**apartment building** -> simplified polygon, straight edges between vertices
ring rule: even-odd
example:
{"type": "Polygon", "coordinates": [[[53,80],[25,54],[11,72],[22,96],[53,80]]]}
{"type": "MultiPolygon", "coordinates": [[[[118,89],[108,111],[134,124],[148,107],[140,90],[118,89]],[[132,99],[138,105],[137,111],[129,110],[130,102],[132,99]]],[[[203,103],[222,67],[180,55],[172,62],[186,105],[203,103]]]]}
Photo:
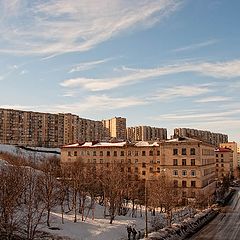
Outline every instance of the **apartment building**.
{"type": "Polygon", "coordinates": [[[123,142],[114,143],[98,142],[88,142],[81,144],[75,144],[63,146],[61,150],[61,164],[70,164],[75,161],[82,161],[86,163],[93,163],[98,167],[104,164],[117,163],[122,163],[131,178],[136,180],[141,179],[146,179],[148,180],[158,176],[163,172],[172,180],[175,187],[182,190],[182,197],[195,197],[198,192],[207,195],[212,195],[215,190],[215,158],[214,147],[198,140],[186,138],[178,138],[170,140],[158,142],[149,142],[143,141],[135,143],[123,142]]]}
{"type": "Polygon", "coordinates": [[[152,127],[148,126],[136,126],[134,127],[127,127],[126,131],[127,133],[127,139],[133,142],[138,141],[149,141],[162,140],[166,140],[167,138],[167,129],[163,128],[152,127]]]}
{"type": "Polygon", "coordinates": [[[224,143],[228,142],[228,135],[220,133],[215,133],[208,131],[200,130],[196,129],[184,128],[175,128],[174,131],[174,137],[188,137],[198,139],[202,141],[213,145],[217,147],[222,143],[224,143]]]}
{"type": "Polygon", "coordinates": [[[104,135],[104,130],[102,122],[88,119],[81,118],[76,115],[68,113],[60,113],[56,114],[27,111],[23,111],[10,109],[0,109],[0,143],[5,144],[32,146],[57,147],[77,142],[102,140],[104,135]]]}
{"type": "Polygon", "coordinates": [[[119,140],[126,140],[126,118],[119,117],[115,117],[111,119],[102,120],[103,125],[104,129],[105,137],[107,139],[115,138],[119,140]]]}
{"type": "Polygon", "coordinates": [[[233,152],[233,173],[234,177],[237,177],[238,175],[238,165],[237,150],[237,143],[235,142],[224,142],[226,143],[221,143],[220,146],[222,148],[228,148],[232,150],[233,152]]]}
{"type": "Polygon", "coordinates": [[[219,147],[215,150],[216,162],[216,177],[221,180],[225,177],[229,177],[233,176],[233,151],[231,150],[232,149],[219,147]]]}

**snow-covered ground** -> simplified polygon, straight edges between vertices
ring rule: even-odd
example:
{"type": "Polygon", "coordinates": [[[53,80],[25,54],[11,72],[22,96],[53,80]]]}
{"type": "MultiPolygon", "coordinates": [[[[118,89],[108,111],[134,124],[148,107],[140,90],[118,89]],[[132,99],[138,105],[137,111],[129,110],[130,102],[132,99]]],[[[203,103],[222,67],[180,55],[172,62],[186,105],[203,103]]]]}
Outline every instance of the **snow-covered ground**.
{"type": "Polygon", "coordinates": [[[36,151],[26,150],[21,148],[17,146],[11,145],[0,144],[0,152],[6,152],[12,154],[16,156],[22,156],[25,158],[33,160],[42,160],[47,157],[58,156],[58,157],[61,155],[54,153],[52,153],[53,151],[61,153],[59,148],[45,148],[35,147],[37,148],[32,147],[30,148],[36,151]],[[47,151],[45,152],[40,152],[42,151],[47,151]]]}

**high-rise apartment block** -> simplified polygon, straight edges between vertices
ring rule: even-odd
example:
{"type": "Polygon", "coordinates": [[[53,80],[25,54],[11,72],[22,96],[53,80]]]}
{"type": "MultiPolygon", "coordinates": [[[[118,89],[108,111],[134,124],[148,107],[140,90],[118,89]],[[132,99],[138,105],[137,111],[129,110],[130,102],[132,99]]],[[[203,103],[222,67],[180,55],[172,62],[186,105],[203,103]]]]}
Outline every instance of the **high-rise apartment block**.
{"type": "Polygon", "coordinates": [[[104,120],[102,120],[103,126],[105,130],[105,134],[104,134],[107,140],[108,139],[115,138],[119,140],[125,140],[126,138],[126,118],[118,117],[113,117],[115,118],[104,120]]]}
{"type": "Polygon", "coordinates": [[[202,141],[213,145],[217,147],[222,143],[224,143],[228,142],[228,135],[219,133],[215,133],[208,131],[200,130],[196,129],[182,128],[175,128],[174,131],[174,137],[188,137],[198,139],[202,141]]]}
{"type": "Polygon", "coordinates": [[[198,195],[199,193],[208,197],[214,193],[216,184],[215,179],[215,157],[214,146],[208,144],[198,140],[185,138],[180,138],[165,141],[128,143],[126,142],[111,143],[105,142],[88,142],[81,144],[66,145],[61,150],[61,164],[70,164],[75,161],[82,161],[85,163],[90,163],[101,169],[101,167],[116,163],[122,164],[123,169],[132,180],[151,179],[158,176],[162,173],[166,174],[172,181],[174,187],[181,189],[183,198],[192,198],[198,195]]]}
{"type": "Polygon", "coordinates": [[[77,142],[102,140],[104,136],[104,130],[102,122],[98,121],[81,118],[79,116],[68,113],[66,114],[61,113],[57,114],[45,113],[7,109],[0,109],[0,143],[5,144],[15,144],[29,146],[34,146],[57,147],[77,142]]]}
{"type": "Polygon", "coordinates": [[[152,127],[148,126],[136,126],[134,127],[127,127],[127,139],[133,142],[136,141],[149,141],[162,140],[166,140],[167,138],[167,129],[163,128],[152,127]]]}

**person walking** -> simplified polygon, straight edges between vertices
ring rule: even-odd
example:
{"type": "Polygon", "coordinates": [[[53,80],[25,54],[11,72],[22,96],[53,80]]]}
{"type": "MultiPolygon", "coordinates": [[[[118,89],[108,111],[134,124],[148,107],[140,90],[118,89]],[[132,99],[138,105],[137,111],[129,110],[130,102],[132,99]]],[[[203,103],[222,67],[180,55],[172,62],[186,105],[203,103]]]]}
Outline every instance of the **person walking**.
{"type": "Polygon", "coordinates": [[[131,240],[132,228],[129,224],[127,227],[128,239],[129,240],[131,240]]]}
{"type": "Polygon", "coordinates": [[[136,239],[137,232],[135,228],[133,226],[132,230],[133,240],[137,240],[136,239]]]}

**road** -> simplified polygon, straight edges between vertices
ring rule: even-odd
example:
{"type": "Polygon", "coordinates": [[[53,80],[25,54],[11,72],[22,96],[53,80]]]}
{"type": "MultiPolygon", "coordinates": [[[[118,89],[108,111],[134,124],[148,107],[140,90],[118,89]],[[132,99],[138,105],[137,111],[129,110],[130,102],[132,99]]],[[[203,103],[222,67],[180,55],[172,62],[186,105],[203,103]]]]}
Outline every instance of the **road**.
{"type": "Polygon", "coordinates": [[[240,238],[240,189],[238,188],[228,205],[223,208],[220,214],[213,220],[197,233],[190,238],[188,239],[191,240],[239,240],[240,238]]]}

